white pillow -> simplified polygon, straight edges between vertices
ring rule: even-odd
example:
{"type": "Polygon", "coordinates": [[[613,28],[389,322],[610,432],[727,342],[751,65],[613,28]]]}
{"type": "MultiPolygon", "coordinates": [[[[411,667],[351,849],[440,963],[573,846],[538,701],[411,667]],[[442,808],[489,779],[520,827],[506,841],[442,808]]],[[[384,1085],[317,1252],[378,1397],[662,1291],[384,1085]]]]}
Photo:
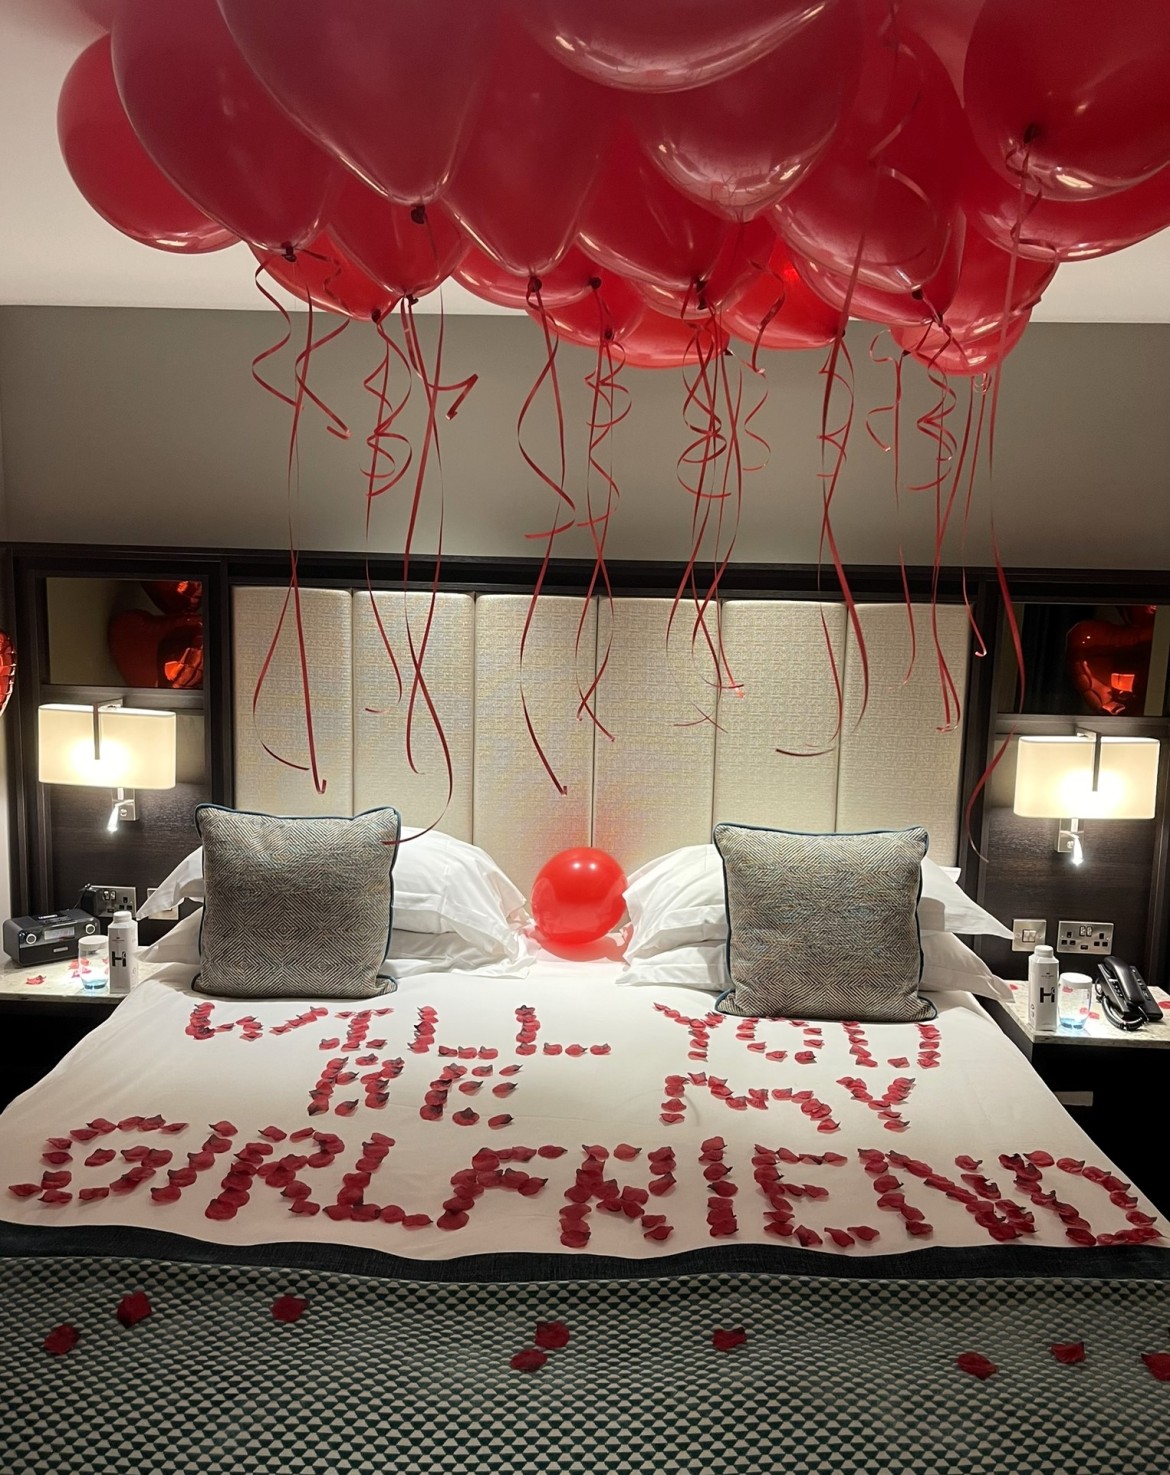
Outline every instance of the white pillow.
{"type": "MultiPolygon", "coordinates": [[[[422,834],[416,829],[404,828],[393,872],[393,924],[395,931],[429,933],[455,933],[503,958],[517,959],[523,951],[517,944],[517,935],[528,919],[523,895],[482,849],[434,830],[422,834]]],[[[201,848],[189,855],[158,887],[137,912],[140,920],[177,906],[180,900],[204,900],[203,857],[201,848]]]]}
{"type": "MultiPolygon", "coordinates": [[[[726,940],[727,930],[723,866],[714,845],[692,845],[673,851],[642,866],[629,877],[625,895],[632,928],[625,956],[632,962],[689,944],[726,940]]],[[[918,910],[920,930],[1012,937],[1011,931],[964,893],[949,872],[926,857],[922,863],[922,893],[918,910]]]]}
{"type": "Polygon", "coordinates": [[[625,896],[632,929],[625,953],[630,962],[689,944],[726,939],[727,929],[723,864],[713,844],[685,846],[647,863],[629,876],[625,896]]]}
{"type": "Polygon", "coordinates": [[[633,959],[618,977],[617,983],[624,986],[665,985],[721,993],[731,986],[726,965],[726,942],[706,941],[668,949],[654,956],[633,959]]]}
{"type": "MultiPolygon", "coordinates": [[[[432,933],[399,931],[396,927],[391,934],[388,954],[379,972],[400,978],[431,972],[461,972],[497,976],[522,976],[530,970],[536,956],[536,948],[528,938],[518,932],[514,934],[507,949],[485,948],[482,942],[470,941],[454,932],[432,933]]],[[[199,907],[176,923],[161,939],[139,951],[140,960],[152,964],[182,964],[192,968],[200,965],[200,930],[203,908],[199,907]]]]}
{"type": "MultiPolygon", "coordinates": [[[[924,931],[921,935],[923,967],[919,990],[930,993],[965,991],[983,997],[1010,1003],[1012,993],[1009,985],[992,974],[985,963],[953,933],[924,931]]],[[[634,959],[619,976],[617,982],[623,986],[670,985],[719,993],[729,987],[724,942],[707,941],[666,950],[654,957],[634,959]]]]}
{"type": "Polygon", "coordinates": [[[922,890],[918,911],[921,931],[942,931],[967,935],[986,935],[1012,939],[1013,932],[966,894],[948,872],[926,856],[922,862],[922,890]]]}
{"type": "Polygon", "coordinates": [[[964,991],[1010,1004],[1012,996],[1010,985],[993,975],[983,960],[950,931],[921,931],[923,969],[919,991],[932,992],[964,991]]]}

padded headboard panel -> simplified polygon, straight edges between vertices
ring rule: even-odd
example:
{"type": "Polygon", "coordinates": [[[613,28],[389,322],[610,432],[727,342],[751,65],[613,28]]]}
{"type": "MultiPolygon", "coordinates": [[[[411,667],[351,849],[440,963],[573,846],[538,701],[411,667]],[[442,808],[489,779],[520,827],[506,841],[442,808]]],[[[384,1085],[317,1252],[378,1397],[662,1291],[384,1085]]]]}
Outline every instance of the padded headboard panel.
{"type": "MultiPolygon", "coordinates": [[[[525,688],[532,725],[564,793],[558,793],[525,729],[516,659],[529,599],[521,595],[442,594],[437,602],[423,669],[452,754],[455,793],[439,827],[486,848],[525,891],[545,859],[570,845],[592,843],[612,852],[628,871],[673,847],[708,840],[713,821],[731,820],[813,831],[856,830],[923,823],[931,833],[931,854],[943,865],[954,861],[959,836],[960,730],[943,731],[943,709],[928,606],[915,607],[918,654],[909,682],[910,636],[906,608],[899,604],[860,606],[870,671],[868,705],[861,717],[863,675],[857,647],[841,605],[779,600],[726,600],[718,613],[726,664],[742,693],[718,688],[710,645],[700,630],[692,648],[694,610],[680,605],[666,652],[670,599],[618,599],[612,618],[605,602],[591,601],[578,637],[583,604],[576,598],[546,596],[536,610],[525,657],[525,688]],[[578,680],[587,688],[608,646],[610,657],[595,698],[599,728],[579,709],[578,680]],[[835,652],[846,717],[837,735],[838,703],[825,632],[835,652]]],[[[252,719],[252,694],[286,596],[282,590],[241,588],[234,592],[236,804],[285,814],[345,813],[393,802],[410,825],[430,824],[441,809],[448,785],[439,742],[421,693],[416,697],[412,773],[405,754],[405,730],[413,667],[406,640],[405,609],[418,649],[430,597],[378,594],[376,617],[368,591],[301,590],[319,767],[329,787],[315,795],[307,766],[304,706],[295,625],[289,610],[252,719]],[[385,642],[394,653],[404,689],[401,698],[385,642]],[[269,758],[263,742],[288,761],[269,758]]],[[[965,694],[969,633],[963,607],[938,607],[938,631],[957,690],[965,694]]]]}

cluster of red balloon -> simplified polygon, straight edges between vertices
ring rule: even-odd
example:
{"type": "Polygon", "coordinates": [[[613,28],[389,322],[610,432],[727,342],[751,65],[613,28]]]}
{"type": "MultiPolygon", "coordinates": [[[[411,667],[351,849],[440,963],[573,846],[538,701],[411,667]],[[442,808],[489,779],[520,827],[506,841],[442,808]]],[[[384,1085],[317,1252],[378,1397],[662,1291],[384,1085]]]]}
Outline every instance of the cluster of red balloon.
{"type": "Polygon", "coordinates": [[[492,303],[532,310],[534,281],[553,332],[577,343],[612,342],[633,365],[679,364],[705,334],[781,349],[821,346],[837,334],[843,311],[890,327],[906,351],[958,374],[987,369],[1017,342],[1056,264],[1117,251],[1170,224],[1170,6],[1159,0],[1104,6],[1091,0],[637,0],[183,0],[120,0],[111,32],[81,55],[62,89],[58,121],[63,155],[83,195],[116,228],[161,250],[210,251],[243,238],[284,285],[334,312],[377,319],[403,297],[421,297],[449,276],[492,303]]]}

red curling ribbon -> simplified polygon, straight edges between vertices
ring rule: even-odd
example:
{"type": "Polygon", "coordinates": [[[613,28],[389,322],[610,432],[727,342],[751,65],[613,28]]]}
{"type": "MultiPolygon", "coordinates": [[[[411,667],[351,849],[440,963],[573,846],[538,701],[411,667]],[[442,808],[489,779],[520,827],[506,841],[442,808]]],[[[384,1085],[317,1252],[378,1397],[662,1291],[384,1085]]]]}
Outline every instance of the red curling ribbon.
{"type": "Polygon", "coordinates": [[[621,490],[614,476],[612,445],[606,446],[607,460],[604,465],[599,457],[603,446],[630,411],[630,391],[617,381],[623,362],[615,355],[612,315],[605,302],[599,280],[593,289],[598,313],[598,348],[595,369],[585,380],[592,393],[590,412],[586,477],[586,518],[577,526],[588,527],[594,548],[594,565],[582,604],[575,640],[574,661],[578,676],[578,718],[587,713],[597,730],[612,742],[614,736],[599,719],[594,701],[612,654],[614,597],[605,555],[609,524],[621,490]],[[580,683],[580,645],[590,605],[600,582],[609,616],[604,651],[594,653],[594,673],[587,690],[580,683]],[[595,515],[593,508],[594,475],[602,480],[605,488],[605,510],[595,515]]]}
{"type": "Polygon", "coordinates": [[[878,333],[871,341],[869,355],[874,365],[890,364],[894,377],[894,397],[891,405],[878,407],[866,415],[866,429],[871,438],[883,453],[892,455],[893,489],[896,521],[898,530],[898,553],[899,569],[910,642],[910,651],[906,670],[902,678],[902,686],[911,680],[917,657],[917,631],[902,538],[901,505],[901,414],[903,398],[902,368],[907,355],[906,351],[899,349],[894,355],[875,355],[875,349],[882,335],[878,333]],[[891,434],[889,443],[884,442],[873,428],[873,418],[880,414],[889,414],[891,418],[891,434]]]}
{"type": "MultiPolygon", "coordinates": [[[[684,365],[683,421],[694,437],[677,460],[677,480],[692,499],[691,551],[676,591],[668,620],[666,636],[668,659],[671,630],[687,590],[695,612],[690,641],[692,667],[701,635],[716,678],[711,682],[699,678],[716,690],[741,691],[728,662],[722,636],[721,609],[716,595],[730,556],[720,558],[725,503],[733,496],[728,485],[733,475],[743,476],[739,453],[738,410],[733,402],[723,364],[722,335],[716,314],[711,311],[708,323],[696,322],[685,357],[695,354],[695,378],[689,380],[684,365]],[[703,596],[699,592],[697,569],[706,542],[715,503],[715,520],[712,577],[703,596]],[[719,389],[724,391],[726,423],[719,413],[719,389]],[[715,634],[708,628],[708,612],[714,608],[715,634]],[[684,468],[696,467],[694,479],[689,481],[684,468]],[[713,486],[722,462],[722,478],[718,486],[713,486]]],[[[719,725],[715,717],[689,698],[699,715],[694,721],[719,725]]]]}
{"type": "MultiPolygon", "coordinates": [[[[404,478],[413,460],[413,448],[408,438],[392,428],[405,409],[412,392],[414,375],[405,353],[387,332],[380,317],[374,323],[383,347],[380,363],[363,381],[364,388],[377,400],[377,411],[374,429],[366,440],[371,454],[367,472],[365,532],[368,547],[372,510],[375,499],[387,493],[404,478]],[[392,362],[395,355],[405,370],[405,386],[398,400],[391,399],[389,388],[392,362]]],[[[374,594],[368,554],[365,561],[365,579],[371,610],[380,638],[394,674],[397,690],[396,701],[400,702],[403,695],[401,672],[374,594]]],[[[373,715],[382,709],[365,708],[373,715]]]]}
{"type": "Polygon", "coordinates": [[[404,621],[413,670],[406,724],[406,748],[408,764],[414,774],[420,772],[414,758],[413,735],[418,700],[421,696],[442,751],[447,781],[447,793],[443,808],[427,830],[438,824],[453,798],[453,766],[448,739],[424,674],[424,661],[434,621],[441,571],[445,509],[445,494],[438,420],[438,394],[445,389],[460,389],[459,399],[446,418],[451,419],[475,381],[475,376],[454,386],[442,385],[442,357],[445,335],[445,313],[441,299],[433,372],[428,372],[413,312],[414,299],[404,298],[400,307],[408,359],[423,383],[427,406],[427,421],[417,467],[403,557],[403,595],[409,591],[410,562],[431,452],[433,448],[439,483],[436,549],[427,613],[421,638],[416,640],[408,605],[404,600],[404,621]]]}
{"type": "Polygon", "coordinates": [[[542,765],[560,795],[568,794],[567,786],[560,781],[537,735],[528,704],[524,675],[527,645],[537,605],[550,565],[556,538],[577,524],[576,507],[565,486],[567,465],[566,460],[564,415],[556,364],[558,340],[551,330],[541,295],[539,278],[532,276],[526,295],[528,307],[540,323],[545,343],[545,360],[519,412],[516,428],[517,444],[525,464],[557,498],[551,524],[546,530],[526,534],[527,538],[544,540],[545,548],[523,625],[519,650],[519,682],[522,711],[527,731],[542,765]],[[546,381],[550,388],[556,416],[558,456],[556,476],[547,472],[530,453],[524,442],[524,424],[546,381]]]}

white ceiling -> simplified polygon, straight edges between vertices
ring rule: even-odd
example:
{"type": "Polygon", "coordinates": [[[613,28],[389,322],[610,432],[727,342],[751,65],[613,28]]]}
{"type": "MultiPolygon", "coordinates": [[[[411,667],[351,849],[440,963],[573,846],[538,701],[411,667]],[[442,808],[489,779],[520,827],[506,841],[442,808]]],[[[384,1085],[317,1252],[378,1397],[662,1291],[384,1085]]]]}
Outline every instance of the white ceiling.
{"type": "MultiPolygon", "coordinates": [[[[55,109],[60,84],[74,56],[99,32],[85,14],[86,4],[99,8],[103,0],[0,0],[0,271],[0,304],[34,304],[204,308],[259,308],[266,305],[252,284],[253,260],[243,245],[205,256],[178,256],[140,246],[105,224],[77,193],[62,163],[56,142],[55,109]]],[[[1170,322],[1170,230],[1142,244],[1101,260],[1063,266],[1034,316],[1047,321],[1170,322]]],[[[484,313],[499,311],[451,283],[442,290],[447,311],[484,313]]],[[[437,293],[421,305],[437,307],[437,293]]]]}

